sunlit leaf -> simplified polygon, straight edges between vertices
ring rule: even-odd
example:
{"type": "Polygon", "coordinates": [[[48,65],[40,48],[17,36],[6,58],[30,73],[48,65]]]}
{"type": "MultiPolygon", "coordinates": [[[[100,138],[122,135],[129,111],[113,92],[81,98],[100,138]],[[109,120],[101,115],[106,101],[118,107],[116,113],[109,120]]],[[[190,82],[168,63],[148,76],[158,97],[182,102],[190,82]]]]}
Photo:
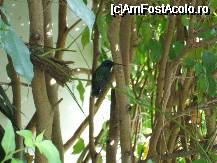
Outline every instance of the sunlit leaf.
{"type": "Polygon", "coordinates": [[[46,157],[49,163],[61,163],[60,157],[59,153],[57,149],[54,145],[50,140],[45,140],[41,141],[41,142],[37,144],[37,147],[42,154],[46,157]]]}
{"type": "Polygon", "coordinates": [[[13,158],[12,159],[11,163],[24,163],[24,161],[13,158]]]}
{"type": "Polygon", "coordinates": [[[141,143],[137,145],[137,155],[140,156],[141,154],[142,152],[143,154],[144,148],[144,143],[141,143]]]}
{"type": "Polygon", "coordinates": [[[84,0],[67,0],[69,6],[74,13],[86,23],[89,29],[90,35],[91,36],[92,29],[95,21],[95,16],[93,12],[87,7],[83,1],[84,0]]]}
{"type": "Polygon", "coordinates": [[[39,143],[43,140],[44,132],[44,131],[38,135],[35,139],[35,143],[39,143]]]}
{"type": "Polygon", "coordinates": [[[31,131],[27,130],[19,130],[21,131],[17,131],[16,133],[24,138],[24,144],[28,147],[34,148],[33,136],[31,131]]]}
{"type": "Polygon", "coordinates": [[[9,153],[14,151],[16,146],[15,145],[15,136],[12,124],[9,120],[6,126],[1,126],[3,127],[5,132],[4,131],[4,135],[1,142],[2,147],[4,150],[7,156],[8,153],[9,155],[9,153]]]}

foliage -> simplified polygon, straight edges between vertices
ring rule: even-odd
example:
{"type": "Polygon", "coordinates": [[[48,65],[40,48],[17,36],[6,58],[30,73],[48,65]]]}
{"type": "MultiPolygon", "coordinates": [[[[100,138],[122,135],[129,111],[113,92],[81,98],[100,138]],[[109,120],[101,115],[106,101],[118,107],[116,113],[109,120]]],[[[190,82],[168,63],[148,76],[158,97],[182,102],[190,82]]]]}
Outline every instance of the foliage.
{"type": "Polygon", "coordinates": [[[82,152],[85,147],[84,140],[81,138],[79,138],[77,142],[73,147],[73,152],[71,153],[75,154],[78,154],[82,152]]]}
{"type": "Polygon", "coordinates": [[[34,74],[33,73],[33,66],[30,60],[30,52],[29,50],[18,35],[16,33],[12,26],[5,24],[1,18],[0,23],[0,40],[2,48],[5,50],[5,53],[11,56],[13,64],[17,73],[25,78],[28,82],[29,83],[31,82],[34,74]]]}
{"type": "Polygon", "coordinates": [[[5,126],[5,131],[1,144],[5,152],[5,158],[0,162],[3,163],[8,160],[12,160],[12,163],[24,163],[24,161],[13,158],[13,155],[20,151],[24,151],[29,148],[33,149],[37,148],[47,159],[49,163],[54,163],[52,162],[61,163],[59,153],[55,146],[53,144],[50,140],[44,140],[43,137],[43,132],[40,134],[35,138],[33,136],[31,131],[27,130],[23,130],[17,131],[17,134],[23,137],[24,139],[24,143],[25,147],[23,149],[19,149],[15,150],[15,136],[14,132],[13,127],[10,121],[8,121],[6,128],[5,126]]]}
{"type": "Polygon", "coordinates": [[[89,29],[90,33],[90,39],[91,37],[91,31],[92,31],[95,20],[95,17],[93,12],[88,8],[87,7],[83,1],[81,0],[67,0],[69,6],[74,13],[86,23],[89,29]]]}

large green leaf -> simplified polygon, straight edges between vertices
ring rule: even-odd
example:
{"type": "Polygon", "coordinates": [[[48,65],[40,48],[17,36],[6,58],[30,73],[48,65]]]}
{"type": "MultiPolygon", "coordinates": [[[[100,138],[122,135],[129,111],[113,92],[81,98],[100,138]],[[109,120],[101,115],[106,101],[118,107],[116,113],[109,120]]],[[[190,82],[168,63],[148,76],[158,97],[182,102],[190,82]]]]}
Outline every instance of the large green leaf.
{"type": "Polygon", "coordinates": [[[2,46],[6,53],[11,56],[13,64],[17,73],[25,78],[29,83],[31,82],[34,75],[33,74],[33,66],[30,60],[30,52],[29,50],[18,35],[16,33],[12,27],[10,26],[5,25],[1,19],[0,21],[0,27],[1,25],[0,35],[2,46]]]}
{"type": "Polygon", "coordinates": [[[49,163],[61,163],[60,157],[59,153],[57,149],[54,145],[50,140],[45,140],[41,141],[42,142],[36,144],[36,145],[39,150],[47,159],[49,163]]]}
{"type": "MultiPolygon", "coordinates": [[[[69,6],[74,13],[86,23],[89,29],[90,33],[92,32],[92,30],[95,20],[95,16],[93,12],[87,7],[83,1],[84,0],[67,0],[69,6]]],[[[91,34],[89,35],[91,36],[91,34]]]]}
{"type": "Polygon", "coordinates": [[[15,150],[15,136],[12,124],[9,120],[7,124],[5,128],[5,126],[1,126],[4,128],[5,132],[1,142],[1,144],[6,154],[7,155],[15,150]]]}

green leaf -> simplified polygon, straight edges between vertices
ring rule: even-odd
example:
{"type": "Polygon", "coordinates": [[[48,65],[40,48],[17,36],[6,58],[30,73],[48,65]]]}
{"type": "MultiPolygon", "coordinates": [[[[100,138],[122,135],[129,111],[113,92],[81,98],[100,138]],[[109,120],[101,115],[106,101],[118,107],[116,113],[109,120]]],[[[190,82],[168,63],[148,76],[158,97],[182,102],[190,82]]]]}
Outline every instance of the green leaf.
{"type": "Polygon", "coordinates": [[[209,6],[211,10],[211,12],[214,12],[216,10],[217,6],[217,1],[215,0],[210,0],[209,5],[209,6]]]}
{"type": "Polygon", "coordinates": [[[213,72],[214,72],[214,71],[216,67],[216,61],[217,61],[215,56],[209,53],[204,53],[202,57],[202,61],[203,65],[206,69],[206,73],[209,74],[213,72]]]}
{"type": "Polygon", "coordinates": [[[187,26],[189,26],[189,16],[187,15],[182,15],[181,18],[182,25],[187,26]]]}
{"type": "Polygon", "coordinates": [[[39,143],[43,140],[44,132],[44,131],[38,135],[35,140],[35,143],[39,143]]]}
{"type": "Polygon", "coordinates": [[[67,84],[65,85],[66,87],[73,99],[75,101],[79,108],[82,112],[84,115],[84,112],[77,99],[75,95],[72,91],[67,84]]]}
{"type": "Polygon", "coordinates": [[[215,80],[211,77],[208,77],[208,95],[210,96],[214,96],[216,92],[216,84],[215,80]]]}
{"type": "Polygon", "coordinates": [[[24,163],[24,161],[13,158],[12,159],[11,163],[24,163]]]}
{"type": "Polygon", "coordinates": [[[203,67],[202,64],[197,63],[195,66],[196,77],[197,76],[199,76],[204,73],[203,67]]]}
{"type": "Polygon", "coordinates": [[[86,23],[89,29],[90,33],[90,37],[91,39],[91,34],[92,30],[95,20],[95,16],[93,12],[87,7],[83,1],[84,0],[67,0],[68,3],[67,3],[73,12],[86,23]]]}
{"type": "Polygon", "coordinates": [[[34,148],[33,136],[31,131],[27,130],[19,130],[21,131],[17,131],[16,133],[24,138],[24,143],[27,147],[34,148]]]}
{"type": "Polygon", "coordinates": [[[103,159],[101,153],[98,158],[97,163],[103,163],[103,159]]]}
{"type": "Polygon", "coordinates": [[[11,26],[5,26],[1,19],[0,21],[0,24],[1,28],[6,28],[6,30],[0,30],[0,34],[2,45],[3,43],[3,48],[6,52],[7,54],[11,56],[12,61],[16,71],[19,75],[23,76],[27,81],[29,83],[31,82],[34,75],[33,74],[33,66],[30,60],[30,52],[29,50],[23,42],[20,37],[19,37],[11,26]]]}
{"type": "Polygon", "coordinates": [[[83,1],[85,4],[86,6],[87,4],[87,0],[83,0],[83,1]]]}
{"type": "Polygon", "coordinates": [[[215,0],[210,0],[210,2],[209,6],[215,8],[217,8],[217,1],[215,0]]]}
{"type": "Polygon", "coordinates": [[[192,163],[208,163],[210,162],[204,159],[199,159],[197,160],[193,160],[192,163]]]}
{"type": "Polygon", "coordinates": [[[143,154],[144,148],[144,144],[141,143],[137,145],[137,155],[140,156],[141,154],[142,152],[143,154]]]}
{"type": "Polygon", "coordinates": [[[44,140],[42,141],[36,145],[39,150],[47,159],[49,163],[61,163],[60,156],[58,151],[54,144],[49,140],[44,140]]]}
{"type": "Polygon", "coordinates": [[[171,49],[170,56],[169,55],[170,59],[175,59],[180,53],[184,46],[183,43],[182,43],[178,41],[176,41],[173,45],[171,49]]]}
{"type": "Polygon", "coordinates": [[[7,124],[5,128],[5,126],[1,126],[3,127],[5,132],[1,142],[2,147],[4,150],[7,156],[10,152],[13,152],[14,151],[16,146],[15,145],[15,136],[12,124],[9,120],[7,124]]]}
{"type": "Polygon", "coordinates": [[[10,64],[7,64],[6,67],[7,74],[10,79],[12,80],[13,76],[12,72],[12,68],[10,64]]]}
{"type": "Polygon", "coordinates": [[[89,38],[89,31],[87,27],[83,30],[81,40],[81,42],[84,49],[85,47],[89,42],[90,41],[89,38]]]}
{"type": "Polygon", "coordinates": [[[151,58],[153,62],[157,62],[159,60],[163,49],[161,43],[160,42],[155,40],[156,41],[153,40],[151,41],[150,42],[149,46],[151,51],[150,55],[151,53],[151,58]]]}
{"type": "Polygon", "coordinates": [[[185,67],[186,66],[188,68],[192,68],[195,64],[195,62],[192,58],[188,57],[184,60],[185,67]]]}
{"type": "Polygon", "coordinates": [[[198,90],[204,93],[208,92],[207,91],[208,86],[208,82],[206,78],[200,77],[197,82],[198,90]]]}
{"type": "Polygon", "coordinates": [[[73,152],[71,153],[76,154],[78,154],[82,152],[82,151],[85,147],[84,140],[81,138],[79,138],[77,142],[73,147],[73,152]]]}
{"type": "Polygon", "coordinates": [[[143,27],[141,30],[143,40],[143,44],[146,44],[151,40],[152,36],[152,31],[149,23],[145,23],[144,22],[143,27]]]}
{"type": "Polygon", "coordinates": [[[79,80],[78,82],[77,89],[79,93],[80,97],[80,98],[83,104],[84,99],[84,95],[85,91],[84,87],[81,81],[79,80]]]}

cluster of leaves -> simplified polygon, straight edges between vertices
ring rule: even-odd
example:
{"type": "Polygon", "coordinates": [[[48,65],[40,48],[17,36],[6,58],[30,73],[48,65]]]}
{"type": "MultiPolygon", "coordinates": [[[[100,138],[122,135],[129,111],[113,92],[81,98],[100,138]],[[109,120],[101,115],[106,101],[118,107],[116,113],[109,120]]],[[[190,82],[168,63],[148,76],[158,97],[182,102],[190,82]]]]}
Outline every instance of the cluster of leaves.
{"type": "Polygon", "coordinates": [[[43,140],[43,132],[40,134],[35,138],[33,136],[31,131],[27,130],[23,130],[17,131],[17,134],[23,137],[24,139],[25,148],[16,150],[15,141],[15,134],[11,123],[8,121],[6,128],[5,126],[5,131],[1,144],[3,148],[5,153],[5,158],[0,162],[3,163],[8,160],[11,160],[12,163],[24,163],[24,161],[13,158],[13,155],[17,153],[17,152],[24,151],[30,148],[34,150],[36,148],[46,157],[49,163],[54,163],[52,162],[60,163],[62,163],[61,162],[58,150],[56,148],[50,140],[43,140]]]}

